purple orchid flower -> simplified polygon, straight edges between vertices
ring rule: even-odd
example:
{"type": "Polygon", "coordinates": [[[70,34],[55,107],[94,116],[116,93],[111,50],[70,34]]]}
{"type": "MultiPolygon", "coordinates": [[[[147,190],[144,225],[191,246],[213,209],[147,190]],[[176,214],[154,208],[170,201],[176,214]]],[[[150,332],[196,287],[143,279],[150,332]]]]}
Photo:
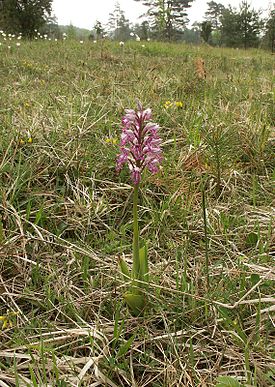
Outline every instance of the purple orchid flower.
{"type": "Polygon", "coordinates": [[[126,109],[124,117],[122,119],[122,130],[120,146],[120,153],[117,158],[117,171],[120,172],[124,165],[127,164],[131,173],[131,179],[136,186],[140,183],[143,170],[146,168],[153,174],[157,173],[162,159],[162,151],[160,146],[162,141],[158,134],[159,125],[150,121],[152,116],[151,109],[144,109],[139,101],[137,111],[130,109],[126,109]]]}

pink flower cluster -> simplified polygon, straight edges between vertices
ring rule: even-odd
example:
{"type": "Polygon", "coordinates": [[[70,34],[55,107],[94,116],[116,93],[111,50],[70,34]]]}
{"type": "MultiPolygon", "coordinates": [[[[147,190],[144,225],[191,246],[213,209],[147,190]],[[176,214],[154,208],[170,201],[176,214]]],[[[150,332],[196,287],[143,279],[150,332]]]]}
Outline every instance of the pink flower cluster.
{"type": "Polygon", "coordinates": [[[143,170],[146,168],[153,174],[158,172],[160,163],[162,159],[162,152],[160,147],[162,139],[158,135],[159,126],[157,124],[150,122],[152,116],[151,109],[143,110],[142,106],[139,101],[137,111],[130,109],[126,109],[126,113],[122,120],[122,130],[120,146],[120,153],[117,158],[117,171],[121,171],[125,163],[128,164],[131,173],[131,177],[135,185],[139,184],[143,170]]]}

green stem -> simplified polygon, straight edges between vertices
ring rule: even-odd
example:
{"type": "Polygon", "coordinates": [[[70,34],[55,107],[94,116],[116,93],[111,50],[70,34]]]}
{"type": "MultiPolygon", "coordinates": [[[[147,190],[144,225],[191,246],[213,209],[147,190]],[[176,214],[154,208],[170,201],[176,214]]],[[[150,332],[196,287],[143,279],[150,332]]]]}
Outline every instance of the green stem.
{"type": "Polygon", "coordinates": [[[139,256],[139,236],[138,215],[138,211],[137,207],[138,203],[138,194],[139,186],[138,184],[134,186],[133,201],[133,278],[138,280],[139,276],[140,267],[139,256]]]}
{"type": "Polygon", "coordinates": [[[216,195],[218,198],[221,192],[221,167],[220,158],[219,145],[216,145],[216,150],[215,154],[216,158],[217,176],[216,189],[216,195]]]}
{"type": "Polygon", "coordinates": [[[209,264],[208,245],[208,231],[207,222],[206,209],[205,190],[205,183],[203,183],[202,188],[202,206],[203,210],[204,228],[205,246],[205,258],[206,274],[206,278],[207,290],[209,291],[210,284],[209,281],[209,264]]]}

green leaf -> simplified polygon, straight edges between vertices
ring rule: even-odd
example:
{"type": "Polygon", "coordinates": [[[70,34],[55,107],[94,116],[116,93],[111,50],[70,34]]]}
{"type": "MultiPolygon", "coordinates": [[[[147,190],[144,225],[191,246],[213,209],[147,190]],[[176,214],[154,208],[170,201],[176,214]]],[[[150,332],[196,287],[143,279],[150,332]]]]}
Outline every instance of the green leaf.
{"type": "Polygon", "coordinates": [[[120,346],[117,356],[119,357],[125,355],[130,348],[135,338],[135,335],[131,336],[122,346],[120,346]]]}
{"type": "Polygon", "coordinates": [[[130,273],[128,267],[126,263],[122,257],[119,257],[118,261],[123,278],[126,282],[128,282],[130,278],[130,273]]]}
{"type": "Polygon", "coordinates": [[[36,214],[35,220],[34,223],[36,225],[41,225],[41,221],[43,220],[44,214],[44,210],[42,206],[41,206],[39,210],[36,214]]]}
{"type": "Polygon", "coordinates": [[[142,314],[145,308],[146,300],[144,295],[142,294],[136,294],[132,292],[128,292],[124,294],[124,296],[125,300],[133,316],[138,316],[142,314]]]}
{"type": "Polygon", "coordinates": [[[243,387],[243,385],[239,383],[236,379],[228,376],[219,376],[217,380],[217,382],[216,387],[243,387]]]}
{"type": "Polygon", "coordinates": [[[227,325],[228,329],[231,329],[236,332],[243,344],[247,343],[247,337],[245,333],[241,327],[239,325],[237,320],[236,319],[234,320],[231,318],[227,309],[222,307],[217,308],[219,309],[220,314],[223,318],[226,325],[227,325]]]}
{"type": "Polygon", "coordinates": [[[120,323],[120,319],[120,306],[119,304],[115,314],[113,336],[113,349],[116,345],[116,344],[121,336],[121,334],[124,328],[124,320],[123,318],[120,323]]]}
{"type": "Polygon", "coordinates": [[[31,380],[33,384],[34,387],[39,387],[39,385],[38,385],[35,373],[32,367],[31,366],[30,364],[29,367],[29,373],[30,371],[31,380]]]}
{"type": "Polygon", "coordinates": [[[260,276],[257,274],[253,273],[253,275],[252,273],[250,279],[253,286],[257,284],[260,280],[260,276]]]}
{"type": "Polygon", "coordinates": [[[246,237],[246,245],[248,248],[252,248],[256,246],[258,242],[259,238],[257,234],[254,232],[250,232],[246,237]]]}

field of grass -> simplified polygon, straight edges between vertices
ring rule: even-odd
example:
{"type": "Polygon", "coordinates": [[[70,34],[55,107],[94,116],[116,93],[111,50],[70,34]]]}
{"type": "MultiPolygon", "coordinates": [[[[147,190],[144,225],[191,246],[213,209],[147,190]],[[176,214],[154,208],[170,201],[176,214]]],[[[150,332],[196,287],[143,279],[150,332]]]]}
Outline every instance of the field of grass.
{"type": "Polygon", "coordinates": [[[274,57],[263,51],[246,51],[154,43],[127,43],[122,48],[116,43],[21,42],[21,47],[0,45],[0,331],[0,386],[121,386],[150,387],[275,386],[274,258],[275,254],[274,213],[275,141],[274,130],[275,120],[274,57]],[[123,300],[125,286],[118,267],[118,257],[123,255],[130,266],[132,257],[132,186],[126,169],[118,176],[115,166],[124,108],[136,108],[136,98],[152,109],[154,121],[160,124],[164,158],[161,171],[156,175],[145,175],[142,183],[139,206],[141,237],[149,241],[150,281],[148,292],[149,304],[144,316],[132,317],[123,300]],[[206,79],[202,78],[197,65],[201,57],[205,62],[206,79]],[[175,106],[174,101],[183,101],[183,108],[175,106]]]}

